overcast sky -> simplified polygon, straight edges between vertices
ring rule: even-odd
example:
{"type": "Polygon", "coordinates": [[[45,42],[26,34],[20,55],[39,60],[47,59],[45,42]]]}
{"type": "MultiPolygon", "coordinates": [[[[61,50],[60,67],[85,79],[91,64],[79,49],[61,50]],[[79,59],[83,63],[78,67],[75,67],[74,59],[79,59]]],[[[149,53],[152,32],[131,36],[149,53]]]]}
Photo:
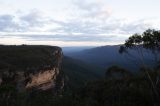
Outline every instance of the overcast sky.
{"type": "Polygon", "coordinates": [[[129,36],[135,33],[141,33],[147,29],[150,28],[160,29],[160,13],[159,15],[160,7],[160,0],[0,0],[0,44],[42,44],[46,45],[69,46],[94,46],[105,45],[120,44],[124,42],[129,36]]]}

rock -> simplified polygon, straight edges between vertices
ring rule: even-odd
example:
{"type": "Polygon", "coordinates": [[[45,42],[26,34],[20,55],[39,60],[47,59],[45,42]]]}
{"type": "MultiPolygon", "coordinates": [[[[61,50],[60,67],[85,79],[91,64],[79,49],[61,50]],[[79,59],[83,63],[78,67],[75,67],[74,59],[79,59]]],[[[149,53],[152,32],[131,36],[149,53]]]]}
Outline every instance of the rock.
{"type": "Polygon", "coordinates": [[[53,46],[28,46],[24,45],[26,46],[0,46],[0,63],[2,63],[0,66],[0,85],[5,84],[10,84],[14,85],[17,89],[19,91],[34,89],[41,90],[46,90],[53,89],[54,92],[58,92],[63,89],[64,85],[64,79],[61,70],[61,63],[63,55],[61,48],[53,46]]]}

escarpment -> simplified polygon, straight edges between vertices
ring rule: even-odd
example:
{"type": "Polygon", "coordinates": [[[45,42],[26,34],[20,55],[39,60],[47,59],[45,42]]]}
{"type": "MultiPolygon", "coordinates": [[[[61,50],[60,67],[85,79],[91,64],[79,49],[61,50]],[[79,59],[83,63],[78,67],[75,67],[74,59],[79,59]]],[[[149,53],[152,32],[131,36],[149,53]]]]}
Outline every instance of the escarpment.
{"type": "Polygon", "coordinates": [[[61,70],[61,63],[63,55],[62,52],[61,48],[53,46],[28,46],[24,45],[22,46],[0,46],[0,86],[3,85],[10,84],[15,86],[19,91],[33,89],[44,90],[53,89],[54,92],[58,92],[59,90],[63,89],[64,83],[64,79],[61,70]]]}

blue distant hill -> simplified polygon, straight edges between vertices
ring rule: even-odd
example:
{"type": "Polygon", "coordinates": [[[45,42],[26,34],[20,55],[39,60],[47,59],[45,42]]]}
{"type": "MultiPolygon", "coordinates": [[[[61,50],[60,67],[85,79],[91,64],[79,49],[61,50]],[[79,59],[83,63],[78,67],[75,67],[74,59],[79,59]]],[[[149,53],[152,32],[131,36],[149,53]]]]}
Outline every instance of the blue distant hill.
{"type": "MultiPolygon", "coordinates": [[[[99,47],[91,48],[77,52],[71,52],[64,55],[66,55],[76,59],[78,59],[87,63],[88,63],[99,66],[100,67],[106,69],[111,66],[114,65],[118,65],[122,67],[126,68],[132,71],[137,71],[142,64],[141,63],[139,55],[136,51],[137,50],[129,50],[129,54],[120,54],[119,51],[120,45],[116,45],[112,46],[103,46],[99,47]]],[[[148,50],[142,48],[144,53],[144,57],[145,65],[146,63],[149,67],[153,67],[154,63],[153,54],[148,50]]]]}

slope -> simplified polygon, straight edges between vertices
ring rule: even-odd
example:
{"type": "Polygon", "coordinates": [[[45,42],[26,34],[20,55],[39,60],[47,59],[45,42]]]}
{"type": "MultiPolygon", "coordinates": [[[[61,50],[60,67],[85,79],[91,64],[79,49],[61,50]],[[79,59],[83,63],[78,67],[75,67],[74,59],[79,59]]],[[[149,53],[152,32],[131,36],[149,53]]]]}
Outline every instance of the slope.
{"type": "MultiPolygon", "coordinates": [[[[111,66],[114,65],[118,65],[125,68],[129,69],[133,71],[134,70],[138,70],[138,67],[141,66],[141,63],[139,55],[135,50],[129,50],[129,54],[121,54],[119,53],[119,49],[120,45],[116,45],[114,46],[106,46],[98,47],[81,51],[82,52],[76,52],[68,54],[67,55],[72,57],[73,58],[78,59],[85,62],[92,64],[94,64],[102,68],[106,69],[111,66]]],[[[144,59],[145,63],[149,66],[153,66],[154,62],[152,53],[150,51],[144,50],[143,49],[144,53],[144,59]]]]}
{"type": "Polygon", "coordinates": [[[74,86],[78,86],[77,87],[84,84],[86,82],[90,80],[93,80],[98,79],[104,77],[104,71],[103,69],[90,64],[85,63],[79,60],[70,58],[71,57],[64,56],[62,64],[62,69],[66,76],[67,76],[68,82],[74,86]]]}

